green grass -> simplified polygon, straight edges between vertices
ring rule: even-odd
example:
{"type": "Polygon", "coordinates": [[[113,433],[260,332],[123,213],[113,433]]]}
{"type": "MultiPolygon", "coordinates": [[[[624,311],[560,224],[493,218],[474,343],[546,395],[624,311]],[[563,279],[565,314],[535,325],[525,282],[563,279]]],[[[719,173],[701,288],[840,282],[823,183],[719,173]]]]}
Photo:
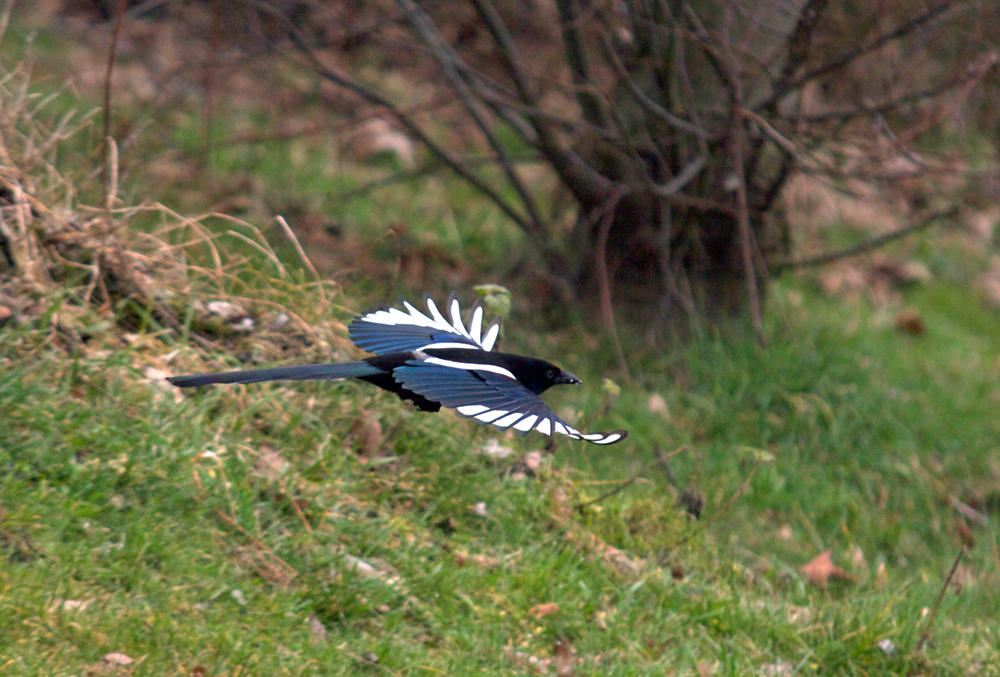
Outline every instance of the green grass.
{"type": "MultiPolygon", "coordinates": [[[[768,348],[700,340],[668,363],[643,362],[642,385],[627,387],[608,415],[590,427],[628,426],[630,440],[609,450],[562,443],[531,478],[513,474],[521,454],[498,460],[474,453],[494,433],[452,416],[425,416],[363,385],[309,384],[212,389],[180,398],[142,375],[173,348],[179,372],[194,366],[194,348],[150,338],[124,348],[110,324],[78,347],[42,323],[0,328],[0,404],[7,425],[0,427],[0,666],[5,674],[78,674],[112,651],[143,659],[135,674],[188,673],[200,666],[209,674],[355,674],[361,669],[399,674],[507,674],[528,669],[526,660],[573,652],[579,674],[697,674],[708,667],[736,676],[787,663],[806,674],[942,674],[997,667],[997,544],[994,531],[970,525],[976,541],[938,615],[930,647],[915,654],[925,619],[959,547],[951,495],[997,518],[997,428],[993,363],[999,341],[985,310],[948,313],[952,304],[974,302],[964,289],[920,289],[909,300],[923,311],[929,331],[919,338],[899,335],[866,306],[812,298],[792,310],[786,285],[777,292],[787,317],[772,324],[768,348]],[[852,576],[825,591],[809,586],[797,569],[827,547],[852,576]],[[688,483],[708,496],[702,522],[686,519],[675,498],[688,483]],[[379,420],[386,441],[374,457],[360,439],[358,422],[379,420]],[[675,487],[651,460],[654,443],[665,449],[688,446],[670,460],[675,487]],[[613,545],[642,567],[623,572],[594,543],[613,545]],[[593,506],[573,508],[600,495],[645,467],[641,480],[593,506]],[[670,416],[649,412],[646,399],[655,390],[666,398],[670,416]],[[760,466],[741,446],[769,449],[776,460],[760,466]],[[536,619],[531,608],[552,601],[559,611],[536,619]],[[728,509],[716,515],[753,471],[754,478],[728,509]],[[374,566],[369,577],[352,566],[352,556],[374,566]],[[864,553],[864,565],[848,561],[856,546],[864,553]],[[889,655],[877,646],[886,638],[897,648],[889,655]]],[[[587,386],[560,394],[559,406],[594,412],[602,400],[595,378],[587,386]]],[[[552,351],[577,368],[585,351],[568,344],[552,351]]],[[[522,451],[538,449],[544,438],[503,440],[522,451]]]]}

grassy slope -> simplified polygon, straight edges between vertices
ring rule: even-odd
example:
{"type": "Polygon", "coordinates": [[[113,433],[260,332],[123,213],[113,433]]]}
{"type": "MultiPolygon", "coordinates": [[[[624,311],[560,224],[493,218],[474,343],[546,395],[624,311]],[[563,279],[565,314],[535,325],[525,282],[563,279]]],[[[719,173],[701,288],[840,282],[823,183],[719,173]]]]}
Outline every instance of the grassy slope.
{"type": "MultiPolygon", "coordinates": [[[[906,301],[921,311],[929,331],[915,338],[894,331],[883,310],[815,295],[802,281],[785,280],[776,289],[766,348],[701,339],[678,355],[635,357],[638,376],[602,420],[601,354],[583,346],[577,330],[549,341],[531,341],[543,328],[523,325],[507,331],[508,348],[547,356],[584,377],[584,388],[552,393],[548,400],[595,428],[628,427],[630,440],[609,449],[563,443],[525,478],[522,453],[540,449],[545,438],[503,439],[518,452],[499,461],[476,453],[495,434],[449,415],[426,416],[360,385],[303,384],[216,389],[178,397],[145,368],[176,372],[218,368],[222,361],[155,327],[129,338],[81,299],[73,284],[39,298],[42,311],[0,328],[0,674],[115,674],[100,658],[115,651],[132,657],[134,674],[507,674],[532,671],[529,661],[574,657],[576,674],[747,674],[796,668],[803,674],[987,674],[997,670],[998,553],[995,531],[961,519],[948,502],[959,500],[998,520],[997,358],[1000,346],[996,317],[964,286],[939,281],[908,292],[906,301]],[[930,608],[963,539],[975,542],[939,612],[928,649],[915,653],[930,608]],[[824,591],[807,583],[798,568],[827,548],[851,577],[824,591]],[[689,486],[707,496],[702,522],[690,522],[675,502],[679,491],[689,486]],[[641,471],[642,479],[594,505],[573,509],[641,471]],[[670,474],[651,462],[656,445],[671,451],[670,474]],[[759,464],[745,446],[769,450],[774,463],[759,464]],[[668,413],[649,411],[652,393],[663,395],[668,413]],[[374,419],[380,422],[383,443],[371,443],[374,419]],[[536,606],[559,604],[548,616],[536,606]]],[[[325,354],[343,338],[332,316],[347,318],[303,285],[270,279],[250,249],[250,262],[231,271],[251,283],[240,294],[279,300],[319,327],[306,357],[325,354]]],[[[437,234],[419,187],[353,215],[358,224],[400,218],[406,203],[420,209],[418,233],[450,246],[457,232],[448,224],[437,234]]],[[[228,354],[250,349],[272,360],[282,353],[253,338],[225,344],[228,354]]],[[[463,233],[498,247],[495,236],[463,233]]]]}
{"type": "MultiPolygon", "coordinates": [[[[678,389],[647,363],[645,380],[667,396],[670,419],[648,412],[643,391],[626,391],[609,418],[634,430],[629,442],[607,451],[563,444],[532,479],[511,476],[516,456],[497,461],[472,453],[492,434],[449,416],[423,416],[361,386],[316,384],[214,390],[177,400],[138,370],[144,364],[162,365],[163,340],[139,339],[125,349],[110,328],[75,350],[45,325],[2,328],[0,402],[7,424],[0,428],[0,542],[6,557],[0,572],[0,665],[11,674],[74,674],[112,650],[144,658],[139,674],[205,669],[208,674],[297,674],[315,665],[321,674],[352,674],[370,651],[389,674],[508,674],[521,660],[512,652],[551,657],[560,641],[583,660],[579,674],[683,674],[717,662],[720,674],[744,674],[784,661],[818,673],[894,674],[915,667],[922,608],[931,605],[958,544],[949,497],[981,497],[996,516],[996,391],[991,364],[1000,336],[983,331],[981,310],[958,318],[944,310],[968,296],[961,290],[932,287],[913,296],[929,320],[929,335],[910,339],[880,327],[867,307],[813,299],[791,312],[767,349],[697,342],[681,360],[686,387],[678,389]],[[681,548],[669,548],[690,532],[659,469],[647,469],[643,481],[583,512],[570,507],[607,489],[594,479],[621,479],[647,460],[651,443],[690,446],[670,462],[683,485],[691,474],[708,496],[706,517],[732,496],[753,466],[736,449],[743,444],[771,448],[777,460],[759,469],[745,496],[681,548]],[[826,547],[854,578],[824,592],[808,586],[796,569],[826,547]],[[367,457],[353,432],[364,410],[376,411],[386,435],[384,458],[367,457]],[[641,571],[624,573],[601,557],[590,539],[595,537],[647,562],[641,571]],[[384,572],[365,577],[348,556],[359,557],[384,572]],[[536,620],[532,607],[556,601],[559,611],[536,620]],[[867,564],[850,567],[847,554],[859,545],[867,564]],[[888,656],[876,645],[890,638],[899,652],[888,656]]],[[[925,667],[944,674],[996,659],[997,545],[993,531],[978,529],[959,590],[946,596],[925,667]]],[[[593,388],[562,396],[586,411],[598,407],[593,388]]],[[[536,436],[509,442],[524,450],[537,449],[536,436]]],[[[194,349],[178,345],[187,364],[194,349]]]]}

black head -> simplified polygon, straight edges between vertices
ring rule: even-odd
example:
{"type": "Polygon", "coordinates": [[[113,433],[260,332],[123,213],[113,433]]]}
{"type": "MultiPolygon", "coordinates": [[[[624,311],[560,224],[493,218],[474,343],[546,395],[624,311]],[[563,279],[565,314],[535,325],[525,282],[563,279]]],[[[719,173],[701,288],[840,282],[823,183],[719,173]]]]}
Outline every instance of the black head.
{"type": "Polygon", "coordinates": [[[538,381],[540,388],[537,392],[540,393],[552,386],[565,384],[572,385],[580,384],[581,380],[572,374],[562,370],[551,363],[543,362],[544,371],[538,381]]]}
{"type": "MultiPolygon", "coordinates": [[[[540,394],[554,385],[582,383],[579,378],[546,361],[540,359],[502,353],[487,353],[479,358],[510,370],[519,382],[536,394],[540,394]],[[485,359],[488,354],[489,360],[485,359]]],[[[459,358],[472,351],[462,350],[455,350],[459,358]]],[[[435,354],[442,354],[446,351],[435,351],[435,354]]]]}

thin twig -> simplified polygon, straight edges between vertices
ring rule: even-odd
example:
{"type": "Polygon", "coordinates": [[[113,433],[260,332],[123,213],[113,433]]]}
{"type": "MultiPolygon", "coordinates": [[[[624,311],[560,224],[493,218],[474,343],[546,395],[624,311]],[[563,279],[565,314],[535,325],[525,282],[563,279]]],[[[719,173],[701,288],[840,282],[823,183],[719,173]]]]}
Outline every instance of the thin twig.
{"type": "Polygon", "coordinates": [[[406,131],[412,135],[433,155],[464,180],[484,195],[521,228],[528,235],[534,237],[535,233],[528,221],[505,199],[485,181],[442,145],[434,141],[421,125],[383,95],[359,82],[337,72],[325,65],[308,44],[304,35],[279,9],[265,2],[256,2],[257,6],[283,23],[293,43],[320,77],[355,94],[368,103],[384,110],[394,118],[406,131]]]}
{"type": "MultiPolygon", "coordinates": [[[[339,204],[366,197],[374,191],[411,181],[419,179],[440,170],[444,166],[437,158],[432,158],[421,166],[411,170],[404,170],[396,171],[346,191],[336,196],[339,204]]],[[[497,157],[469,156],[461,160],[471,167],[491,166],[498,163],[497,157]]],[[[512,156],[511,160],[517,164],[538,164],[542,162],[537,154],[512,156]]]]}
{"type": "Polygon", "coordinates": [[[667,549],[673,549],[685,544],[699,531],[703,532],[710,525],[724,515],[740,496],[744,494],[752,481],[760,465],[754,465],[750,472],[735,493],[727,499],[725,503],[709,517],[707,519],[699,521],[699,526],[697,530],[689,533],[667,549]]]}
{"type": "MultiPolygon", "coordinates": [[[[513,83],[518,96],[526,108],[522,113],[529,122],[537,137],[534,142],[526,136],[517,125],[512,125],[521,132],[524,139],[539,149],[567,187],[581,203],[595,203],[612,188],[612,182],[586,162],[574,148],[563,143],[557,129],[548,122],[531,90],[530,83],[513,40],[494,5],[488,0],[472,0],[497,45],[499,54],[513,83]]],[[[598,121],[587,119],[589,125],[597,129],[604,128],[598,121]]]]}
{"type": "Polygon", "coordinates": [[[739,231],[742,262],[745,276],[752,323],[757,342],[763,344],[765,339],[762,320],[760,298],[758,289],[756,267],[753,260],[752,237],[748,207],[744,154],[744,144],[745,138],[743,116],[743,94],[737,62],[731,50],[727,35],[723,36],[724,59],[720,59],[720,65],[724,70],[732,108],[729,139],[733,173],[735,177],[737,206],[737,222],[739,231]]]}
{"type": "Polygon", "coordinates": [[[326,294],[322,283],[322,279],[317,270],[305,252],[294,232],[282,216],[277,216],[277,221],[282,227],[286,235],[292,242],[300,258],[310,271],[317,282],[320,296],[325,305],[327,301],[326,294]]]}
{"type": "Polygon", "coordinates": [[[808,71],[799,77],[787,83],[783,90],[774,92],[764,106],[777,104],[789,92],[797,90],[804,84],[821,76],[844,67],[853,61],[880,48],[893,40],[901,38],[920,29],[923,25],[938,17],[959,4],[965,4],[958,0],[947,0],[930,8],[921,14],[893,29],[877,36],[863,45],[856,46],[842,54],[808,71]]]}
{"type": "Polygon", "coordinates": [[[741,116],[754,122],[779,146],[789,154],[796,158],[799,154],[794,142],[778,132],[769,122],[756,112],[743,108],[738,112],[741,116]]]}
{"type": "Polygon", "coordinates": [[[611,227],[614,221],[617,206],[622,197],[619,192],[610,196],[601,207],[604,211],[600,224],[595,251],[595,258],[596,270],[600,292],[602,314],[610,337],[613,341],[620,367],[626,382],[631,382],[628,365],[618,336],[614,314],[610,282],[607,266],[607,243],[611,227]]]}
{"type": "Polygon", "coordinates": [[[828,0],[808,0],[801,8],[795,30],[788,34],[786,59],[781,72],[773,88],[774,94],[773,101],[770,107],[764,107],[770,114],[776,112],[777,104],[789,88],[795,73],[807,62],[813,34],[828,0]]]}
{"type": "Polygon", "coordinates": [[[644,466],[640,471],[611,490],[594,499],[581,503],[576,506],[577,510],[582,512],[584,508],[602,501],[620,492],[637,481],[651,467],[660,461],[654,460],[644,466]]]}
{"type": "Polygon", "coordinates": [[[920,653],[930,637],[931,628],[935,619],[936,615],[947,589],[955,575],[958,567],[963,557],[966,553],[966,548],[963,546],[960,550],[950,571],[942,587],[929,616],[925,630],[923,632],[916,648],[916,652],[920,653]]]}
{"type": "Polygon", "coordinates": [[[116,199],[119,181],[119,172],[118,149],[117,144],[111,136],[105,136],[105,142],[107,151],[106,156],[107,167],[109,171],[106,183],[105,207],[107,211],[107,222],[110,230],[111,220],[111,215],[110,211],[116,199]]]}
{"type": "Polygon", "coordinates": [[[627,480],[624,481],[611,490],[596,498],[577,505],[576,509],[580,511],[589,506],[603,501],[608,498],[622,491],[626,488],[640,479],[653,466],[659,464],[666,464],[667,459],[688,449],[688,445],[683,445],[668,453],[661,450],[657,446],[657,458],[644,465],[640,470],[627,480]]]}
{"type": "MultiPolygon", "coordinates": [[[[110,147],[108,140],[111,134],[111,101],[112,75],[116,58],[118,43],[125,12],[127,8],[127,0],[119,0],[115,15],[115,20],[104,80],[104,98],[103,105],[104,113],[103,126],[104,152],[102,172],[103,178],[102,183],[105,190],[104,204],[110,209],[111,194],[108,184],[110,168],[110,147]]],[[[110,214],[107,214],[107,226],[110,231],[111,225],[110,214]]]]}
{"type": "Polygon", "coordinates": [[[0,11],[0,44],[2,41],[10,22],[10,18],[15,0],[6,0],[2,11],[0,11]]]}
{"type": "Polygon", "coordinates": [[[678,117],[653,100],[636,84],[618,55],[609,37],[604,36],[602,42],[607,61],[613,68],[618,76],[618,80],[624,83],[633,97],[646,109],[651,113],[676,128],[690,133],[701,139],[706,139],[707,135],[704,129],[698,125],[678,117]]]}
{"type": "Polygon", "coordinates": [[[862,254],[881,247],[889,243],[925,229],[942,219],[952,218],[958,214],[959,209],[956,205],[943,210],[937,211],[915,223],[865,241],[853,246],[837,251],[818,255],[806,259],[781,261],[770,264],[771,269],[776,272],[791,269],[799,269],[827,264],[862,254]]]}
{"type": "Polygon", "coordinates": [[[213,149],[213,142],[212,138],[215,112],[215,80],[221,32],[222,11],[221,4],[216,1],[209,3],[211,15],[209,29],[209,39],[203,64],[202,79],[202,88],[204,95],[202,110],[203,126],[203,170],[211,179],[211,157],[213,149]]]}
{"type": "MultiPolygon", "coordinates": [[[[458,72],[457,64],[460,60],[455,53],[445,42],[430,19],[413,0],[397,0],[397,4],[406,12],[417,33],[440,66],[447,80],[459,98],[466,112],[480,131],[488,144],[493,150],[508,181],[517,193],[527,213],[526,223],[531,226],[530,233],[534,239],[545,238],[544,223],[538,212],[534,199],[523,182],[514,170],[512,162],[506,150],[496,137],[486,120],[482,115],[469,87],[458,72]]],[[[541,242],[533,242],[537,247],[541,242]]]]}
{"type": "Polygon", "coordinates": [[[559,18],[559,24],[567,65],[570,70],[582,116],[593,125],[603,127],[604,123],[600,101],[593,91],[593,87],[590,77],[586,51],[578,29],[579,19],[575,13],[574,0],[555,0],[559,18]]]}
{"type": "Polygon", "coordinates": [[[249,540],[256,547],[265,553],[283,568],[289,574],[293,577],[298,575],[298,571],[276,554],[260,540],[251,534],[233,518],[222,511],[216,508],[215,514],[227,524],[237,530],[249,540]]]}

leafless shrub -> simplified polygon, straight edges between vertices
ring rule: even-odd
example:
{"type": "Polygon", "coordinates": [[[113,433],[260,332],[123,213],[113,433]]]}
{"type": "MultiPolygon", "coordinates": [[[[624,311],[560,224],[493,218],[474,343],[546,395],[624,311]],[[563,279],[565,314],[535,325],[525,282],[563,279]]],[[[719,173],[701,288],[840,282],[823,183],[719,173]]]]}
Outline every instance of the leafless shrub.
{"type": "MultiPolygon", "coordinates": [[[[485,0],[451,3],[400,1],[372,5],[364,43],[385,69],[407,72],[434,87],[399,94],[352,73],[335,48],[352,40],[316,13],[303,29],[269,4],[254,3],[263,12],[283,20],[294,44],[318,75],[397,126],[427,149],[429,166],[448,168],[482,192],[520,229],[548,273],[566,283],[552,288],[589,294],[602,287],[600,308],[608,327],[613,326],[610,299],[638,301],[638,317],[672,320],[746,312],[760,331],[760,299],[766,287],[767,271],[804,264],[791,258],[792,232],[774,211],[786,182],[797,172],[818,176],[845,191],[860,183],[882,188],[955,169],[942,159],[916,151],[920,139],[961,116],[969,96],[998,61],[979,27],[997,22],[996,8],[969,2],[828,5],[825,0],[753,3],[734,1],[688,3],[663,0],[512,2],[485,0]],[[559,204],[529,182],[519,165],[516,148],[527,148],[547,165],[571,198],[577,221],[568,235],[560,229],[559,204]],[[442,130],[442,119],[461,129],[461,141],[442,130]],[[487,154],[470,162],[470,148],[487,154]],[[450,94],[449,107],[441,104],[442,91],[450,94]],[[958,32],[970,39],[955,45],[958,32]]],[[[951,206],[915,190],[906,195],[905,220],[917,230],[950,213],[951,206]]]]}

